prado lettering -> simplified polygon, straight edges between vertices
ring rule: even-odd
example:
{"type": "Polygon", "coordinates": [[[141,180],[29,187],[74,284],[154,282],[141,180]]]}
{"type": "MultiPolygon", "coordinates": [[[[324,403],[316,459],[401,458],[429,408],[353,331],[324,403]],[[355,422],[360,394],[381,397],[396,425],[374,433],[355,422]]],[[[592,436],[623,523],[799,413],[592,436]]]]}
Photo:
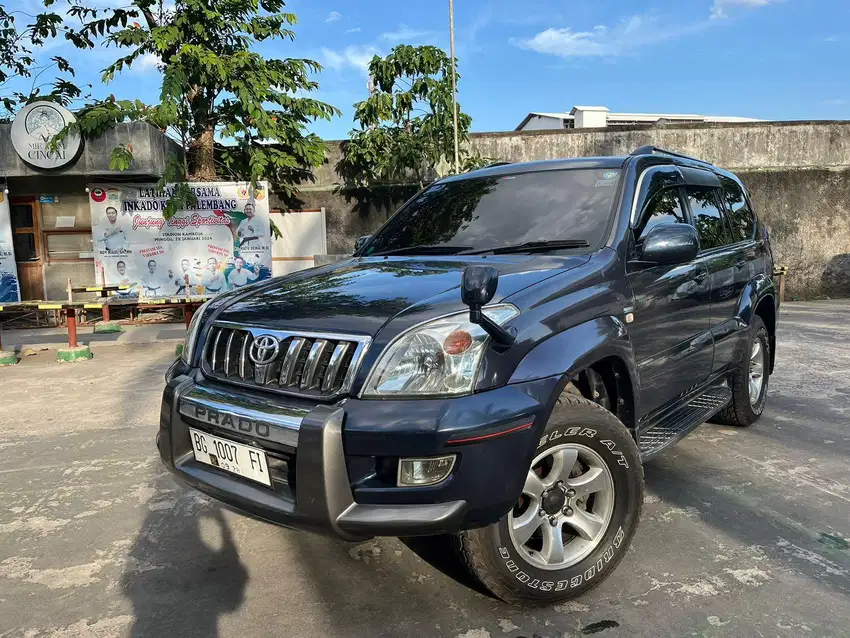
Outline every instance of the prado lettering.
{"type": "Polygon", "coordinates": [[[179,212],[167,221],[162,215],[173,188],[171,184],[159,190],[153,185],[92,186],[90,198],[96,273],[99,282],[129,286],[126,296],[164,297],[179,295],[213,295],[227,290],[238,281],[257,281],[271,277],[271,238],[266,185],[261,183],[256,189],[245,183],[221,182],[188,185],[198,199],[192,209],[179,212]],[[242,274],[234,280],[229,274],[238,269],[242,274]]]}

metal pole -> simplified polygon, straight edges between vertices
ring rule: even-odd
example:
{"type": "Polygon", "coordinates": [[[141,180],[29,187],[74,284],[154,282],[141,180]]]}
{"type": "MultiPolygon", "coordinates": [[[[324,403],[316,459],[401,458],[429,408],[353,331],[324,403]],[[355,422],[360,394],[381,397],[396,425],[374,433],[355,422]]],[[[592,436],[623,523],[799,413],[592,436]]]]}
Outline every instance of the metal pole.
{"type": "Polygon", "coordinates": [[[68,335],[69,339],[69,347],[74,348],[78,347],[77,328],[75,313],[75,308],[68,308],[66,311],[68,335]]]}
{"type": "Polygon", "coordinates": [[[449,0],[450,26],[450,45],[452,88],[453,120],[454,150],[454,165],[455,173],[459,175],[459,152],[458,129],[458,115],[456,85],[456,65],[454,41],[454,0],[449,0]]]}

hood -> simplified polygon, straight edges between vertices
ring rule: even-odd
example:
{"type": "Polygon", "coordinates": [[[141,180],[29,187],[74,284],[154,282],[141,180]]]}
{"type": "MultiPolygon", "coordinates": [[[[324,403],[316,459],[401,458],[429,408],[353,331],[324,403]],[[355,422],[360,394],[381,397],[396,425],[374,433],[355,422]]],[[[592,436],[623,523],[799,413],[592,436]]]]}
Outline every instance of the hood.
{"type": "Polygon", "coordinates": [[[248,296],[241,295],[221,312],[217,319],[248,325],[290,330],[375,335],[390,318],[427,301],[435,316],[449,312],[460,303],[461,274],[467,265],[482,264],[496,267],[500,273],[499,285],[493,303],[542,280],[585,263],[590,256],[511,255],[461,258],[455,257],[376,257],[351,259],[324,267],[302,271],[255,286],[248,296]]]}

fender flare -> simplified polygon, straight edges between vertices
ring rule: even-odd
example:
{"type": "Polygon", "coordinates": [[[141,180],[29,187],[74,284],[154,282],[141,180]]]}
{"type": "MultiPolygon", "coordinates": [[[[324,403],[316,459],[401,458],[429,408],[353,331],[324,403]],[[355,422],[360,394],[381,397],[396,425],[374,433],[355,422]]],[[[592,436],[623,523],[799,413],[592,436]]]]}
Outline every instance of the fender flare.
{"type": "Polygon", "coordinates": [[[750,325],[753,316],[759,304],[763,301],[765,297],[771,296],[776,300],[776,294],[775,285],[772,279],[763,274],[759,274],[750,281],[742,292],[738,302],[737,314],[746,326],[750,325]]]}
{"type": "MultiPolygon", "coordinates": [[[[511,377],[509,383],[517,383],[555,376],[564,376],[564,383],[578,372],[605,358],[617,358],[626,368],[631,386],[632,394],[637,405],[639,397],[639,378],[632,345],[625,324],[615,316],[603,316],[585,322],[562,331],[539,343],[522,359],[511,377]]],[[[563,384],[559,384],[558,393],[562,390],[563,384]]]]}

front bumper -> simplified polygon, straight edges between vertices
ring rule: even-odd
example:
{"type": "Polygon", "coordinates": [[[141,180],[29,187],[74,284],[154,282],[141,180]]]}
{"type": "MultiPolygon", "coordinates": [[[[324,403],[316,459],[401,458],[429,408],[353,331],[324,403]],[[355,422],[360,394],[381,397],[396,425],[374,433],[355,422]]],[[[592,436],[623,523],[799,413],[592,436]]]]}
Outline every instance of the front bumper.
{"type": "Polygon", "coordinates": [[[170,375],[164,394],[157,443],[163,462],[177,477],[202,492],[250,514],[279,525],[330,534],[351,541],[377,536],[409,536],[443,534],[490,524],[502,517],[518,499],[539,435],[551,409],[550,400],[559,381],[556,377],[509,386],[457,399],[370,401],[347,399],[331,406],[234,388],[206,380],[197,370],[182,370],[170,375]],[[194,460],[188,431],[189,426],[264,449],[268,456],[273,482],[272,489],[194,460]],[[389,477],[394,476],[393,461],[401,457],[424,457],[455,453],[458,459],[450,476],[435,486],[398,488],[389,477]]]}

